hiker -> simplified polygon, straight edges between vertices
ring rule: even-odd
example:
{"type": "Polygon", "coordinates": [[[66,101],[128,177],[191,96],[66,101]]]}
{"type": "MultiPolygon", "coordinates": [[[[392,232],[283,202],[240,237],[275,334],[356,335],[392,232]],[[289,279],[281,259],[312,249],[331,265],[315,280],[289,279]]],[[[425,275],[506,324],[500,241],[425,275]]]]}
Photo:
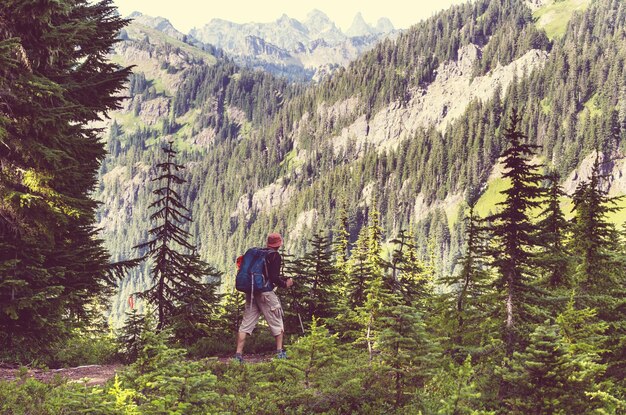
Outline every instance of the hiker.
{"type": "Polygon", "coordinates": [[[237,343],[235,359],[243,363],[242,355],[245,343],[246,336],[251,334],[255,327],[262,312],[270,330],[276,341],[277,358],[283,359],[287,357],[283,345],[284,328],[283,323],[283,310],[279,299],[274,290],[275,287],[287,288],[293,286],[293,280],[290,278],[285,279],[281,278],[280,273],[282,259],[278,250],[283,245],[283,239],[279,233],[270,233],[267,239],[267,250],[270,250],[265,257],[265,262],[267,274],[266,277],[269,281],[267,291],[254,292],[254,294],[246,293],[246,302],[242,322],[240,326],[237,338],[237,343]]]}

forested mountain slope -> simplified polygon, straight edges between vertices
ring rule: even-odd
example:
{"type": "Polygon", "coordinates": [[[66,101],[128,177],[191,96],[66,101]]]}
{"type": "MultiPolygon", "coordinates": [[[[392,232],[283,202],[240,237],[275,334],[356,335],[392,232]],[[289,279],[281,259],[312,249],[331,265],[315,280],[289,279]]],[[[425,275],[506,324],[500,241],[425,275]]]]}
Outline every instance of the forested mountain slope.
{"type": "MultiPolygon", "coordinates": [[[[103,201],[99,219],[110,250],[118,260],[136,255],[132,247],[143,239],[149,226],[147,206],[151,201],[151,168],[160,157],[160,143],[173,139],[188,181],[180,190],[195,219],[191,230],[202,257],[232,275],[234,258],[251,245],[260,245],[269,230],[284,232],[287,252],[300,254],[312,233],[337,229],[339,209],[348,211],[352,241],[362,226],[372,202],[376,200],[386,238],[393,238],[400,229],[413,229],[422,247],[434,253],[441,271],[449,269],[460,244],[462,200],[481,194],[503,147],[501,128],[513,106],[520,109],[523,131],[542,148],[542,157],[565,177],[576,171],[582,160],[597,148],[603,155],[605,172],[618,171],[626,127],[626,75],[624,71],[626,11],[622,0],[595,0],[584,12],[573,15],[563,36],[550,41],[543,30],[536,27],[531,10],[521,0],[485,0],[456,6],[412,27],[393,41],[386,40],[352,64],[314,87],[294,85],[261,72],[251,72],[151,29],[133,23],[126,31],[127,40],[115,47],[114,60],[126,64],[136,64],[125,109],[115,114],[108,138],[110,154],[101,169],[98,199],[103,201]]],[[[122,283],[120,300],[143,284],[137,276],[122,283]]],[[[615,175],[614,188],[622,186],[615,175]]]]}

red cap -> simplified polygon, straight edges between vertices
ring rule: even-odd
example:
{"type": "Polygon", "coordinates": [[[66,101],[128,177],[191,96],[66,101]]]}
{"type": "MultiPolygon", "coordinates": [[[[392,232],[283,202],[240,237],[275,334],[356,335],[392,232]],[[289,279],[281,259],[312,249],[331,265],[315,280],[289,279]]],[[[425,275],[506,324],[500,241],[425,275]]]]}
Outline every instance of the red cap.
{"type": "Polygon", "coordinates": [[[283,239],[279,233],[272,233],[268,235],[267,242],[267,247],[270,248],[277,248],[281,247],[283,243],[283,239]]]}

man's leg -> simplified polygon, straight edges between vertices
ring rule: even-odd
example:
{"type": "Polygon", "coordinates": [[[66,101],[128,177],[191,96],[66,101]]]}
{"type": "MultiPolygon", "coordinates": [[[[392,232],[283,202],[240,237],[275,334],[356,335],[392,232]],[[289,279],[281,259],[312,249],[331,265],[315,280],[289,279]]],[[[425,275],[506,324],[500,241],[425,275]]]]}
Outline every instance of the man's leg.
{"type": "Polygon", "coordinates": [[[286,356],[283,346],[284,335],[283,312],[282,307],[278,298],[275,293],[270,291],[271,292],[262,293],[261,298],[262,300],[259,306],[267,322],[271,332],[275,338],[276,344],[276,348],[279,358],[285,358],[286,356]]]}
{"type": "Polygon", "coordinates": [[[282,350],[283,346],[283,341],[284,333],[281,332],[279,335],[275,336],[276,342],[276,350],[278,351],[282,350]]]}
{"type": "Polygon", "coordinates": [[[249,295],[247,295],[243,318],[237,335],[236,350],[236,356],[240,361],[245,344],[247,334],[253,331],[257,323],[261,313],[256,300],[251,299],[249,295]]]}
{"type": "MultiPolygon", "coordinates": [[[[247,335],[247,333],[240,331],[238,333],[237,340],[237,344],[236,353],[241,354],[243,353],[243,351],[247,335]]],[[[281,339],[281,343],[282,345],[282,341],[281,339]]]]}

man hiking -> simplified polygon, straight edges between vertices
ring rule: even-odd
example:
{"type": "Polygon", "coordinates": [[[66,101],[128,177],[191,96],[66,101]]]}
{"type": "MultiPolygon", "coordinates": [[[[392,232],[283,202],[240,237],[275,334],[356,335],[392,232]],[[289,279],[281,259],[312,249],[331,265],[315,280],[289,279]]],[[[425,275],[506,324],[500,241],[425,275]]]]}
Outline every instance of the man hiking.
{"type": "Polygon", "coordinates": [[[293,280],[289,278],[285,279],[281,278],[280,273],[282,259],[278,250],[283,245],[283,239],[279,233],[270,233],[267,239],[267,248],[263,250],[253,249],[249,250],[243,258],[242,268],[247,266],[246,262],[250,252],[254,250],[255,252],[262,251],[259,257],[264,258],[264,277],[265,281],[263,289],[246,293],[246,302],[242,322],[238,332],[235,359],[243,363],[243,352],[246,336],[251,334],[255,327],[261,314],[262,313],[276,342],[277,358],[287,358],[283,345],[284,328],[283,323],[283,310],[279,299],[274,291],[275,287],[287,288],[293,286],[293,280]]]}

